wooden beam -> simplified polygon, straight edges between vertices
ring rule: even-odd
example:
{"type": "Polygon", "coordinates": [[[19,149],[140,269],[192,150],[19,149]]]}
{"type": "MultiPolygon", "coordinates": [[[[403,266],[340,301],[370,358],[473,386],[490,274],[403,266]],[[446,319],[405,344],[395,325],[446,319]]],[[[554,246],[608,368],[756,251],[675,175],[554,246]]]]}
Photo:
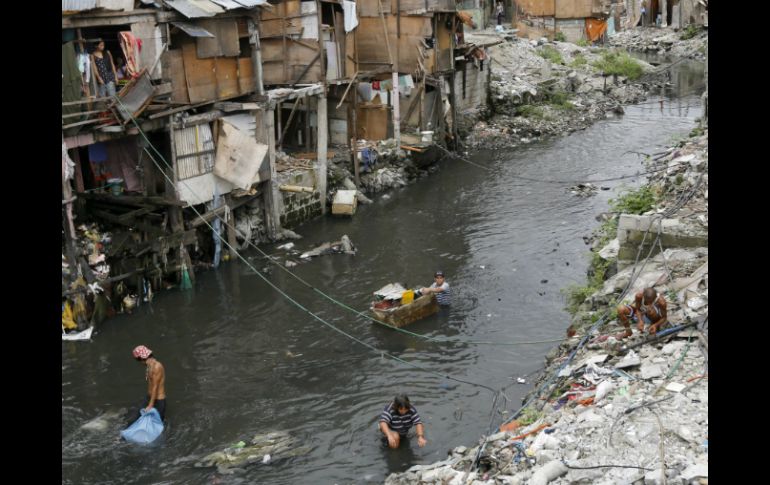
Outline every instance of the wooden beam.
{"type": "Polygon", "coordinates": [[[282,147],[282,143],[285,136],[288,131],[290,124],[293,119],[295,113],[300,101],[303,98],[297,98],[294,103],[293,107],[288,118],[284,128],[277,142],[277,147],[282,147]]]}
{"type": "Polygon", "coordinates": [[[304,69],[298,77],[298,78],[291,83],[291,87],[294,87],[307,73],[310,69],[320,58],[321,54],[319,52],[313,59],[304,69]]]}
{"type": "Polygon", "coordinates": [[[121,217],[102,210],[93,210],[92,213],[96,216],[109,222],[132,228],[139,229],[154,236],[160,237],[167,236],[166,232],[156,227],[142,222],[132,221],[128,221],[121,219],[121,217]]]}
{"type": "MultiPolygon", "coordinates": [[[[160,20],[159,12],[155,9],[134,9],[131,13],[119,12],[102,12],[94,13],[90,12],[69,16],[62,16],[62,29],[69,28],[100,27],[103,26],[124,25],[128,25],[136,23],[155,22],[160,20]]],[[[172,13],[176,15],[168,15],[164,17],[171,20],[186,20],[182,17],[174,12],[172,13]]]]}
{"type": "Polygon", "coordinates": [[[389,41],[388,36],[388,32],[386,23],[383,11],[381,0],[378,0],[379,10],[379,15],[381,19],[382,23],[383,29],[388,55],[390,65],[393,65],[393,58],[389,41]]]}
{"type": "Polygon", "coordinates": [[[287,192],[308,193],[313,193],[315,189],[313,187],[301,186],[285,184],[280,184],[279,189],[281,191],[287,192]]]}
{"type": "Polygon", "coordinates": [[[336,109],[339,109],[343,103],[351,87],[354,83],[358,75],[358,71],[357,70],[351,79],[351,80],[342,97],[340,101],[336,107],[336,109]]]}
{"type": "Polygon", "coordinates": [[[106,202],[119,205],[131,205],[139,207],[149,204],[161,206],[174,206],[183,207],[187,205],[186,203],[179,201],[174,201],[158,196],[150,197],[121,195],[120,197],[107,194],[101,194],[89,192],[79,192],[77,195],[82,198],[87,199],[106,202]]]}
{"type": "MultiPolygon", "coordinates": [[[[318,152],[300,152],[298,153],[294,153],[290,154],[293,158],[315,160],[318,156],[318,152]]],[[[335,156],[335,152],[331,151],[327,151],[327,158],[332,158],[335,156]]]]}

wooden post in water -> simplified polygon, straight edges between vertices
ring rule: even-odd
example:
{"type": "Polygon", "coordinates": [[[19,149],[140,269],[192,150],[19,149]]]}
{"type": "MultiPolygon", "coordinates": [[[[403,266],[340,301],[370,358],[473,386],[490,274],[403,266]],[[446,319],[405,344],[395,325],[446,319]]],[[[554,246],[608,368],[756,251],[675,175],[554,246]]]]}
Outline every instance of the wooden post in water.
{"type": "Polygon", "coordinates": [[[316,186],[320,196],[322,214],[326,214],[327,166],[328,132],[327,101],[326,93],[324,92],[317,97],[317,121],[318,125],[317,144],[316,186]]]}

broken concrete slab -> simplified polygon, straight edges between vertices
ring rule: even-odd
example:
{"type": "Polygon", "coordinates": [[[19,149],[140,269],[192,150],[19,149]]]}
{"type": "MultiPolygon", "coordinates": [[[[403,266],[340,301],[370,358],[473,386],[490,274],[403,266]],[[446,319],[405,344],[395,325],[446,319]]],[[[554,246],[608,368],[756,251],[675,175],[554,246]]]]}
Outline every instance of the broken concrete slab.
{"type": "Polygon", "coordinates": [[[631,350],[613,367],[616,369],[622,369],[630,367],[637,366],[641,364],[641,359],[637,353],[631,350]]]}
{"type": "Polygon", "coordinates": [[[656,364],[645,364],[640,368],[641,374],[641,378],[646,380],[656,378],[662,376],[663,372],[660,366],[656,364]]]}

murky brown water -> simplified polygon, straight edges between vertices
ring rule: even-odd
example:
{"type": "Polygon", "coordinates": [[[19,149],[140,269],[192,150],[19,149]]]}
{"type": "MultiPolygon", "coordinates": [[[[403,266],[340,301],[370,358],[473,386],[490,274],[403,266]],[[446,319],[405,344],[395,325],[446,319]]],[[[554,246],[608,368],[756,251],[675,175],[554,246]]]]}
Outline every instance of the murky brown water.
{"type": "MultiPolygon", "coordinates": [[[[91,343],[62,342],[62,483],[206,483],[380,483],[388,473],[446,458],[447,450],[460,445],[471,446],[484,433],[490,419],[491,392],[393,362],[335,332],[283,299],[243,264],[230,261],[218,270],[200,274],[194,292],[164,291],[132,316],[120,316],[101,324],[91,343]],[[124,420],[112,421],[104,433],[82,430],[79,426],[103,412],[136,405],[144,390],[144,368],[130,357],[131,349],[142,342],[154,350],[167,369],[168,428],[160,442],[144,449],[117,439],[124,420]],[[241,474],[221,477],[215,470],[194,468],[189,460],[271,430],[288,430],[312,449],[308,455],[250,467],[241,474]],[[408,393],[425,421],[429,445],[390,452],[380,446],[375,429],[379,411],[398,390],[408,393]]],[[[452,309],[409,326],[410,331],[453,339],[457,345],[427,342],[374,325],[330,303],[277,269],[269,279],[322,318],[369,344],[438,373],[498,388],[538,369],[552,344],[520,346],[465,345],[463,340],[526,341],[561,338],[568,321],[559,289],[584,280],[588,257],[583,238],[597,224],[594,219],[620,187],[620,182],[603,183],[613,189],[584,200],[569,194],[564,185],[524,182],[514,176],[544,179],[606,178],[640,171],[640,159],[626,150],[650,152],[692,129],[701,109],[696,94],[627,108],[625,116],[603,121],[582,132],[506,152],[471,154],[474,161],[490,166],[489,172],[456,160],[445,160],[439,173],[361,208],[352,220],[325,218],[297,228],[304,238],[296,244],[301,249],[348,234],[358,248],[358,256],[324,256],[292,270],[315,286],[358,309],[367,308],[370,292],[393,280],[415,286],[430,283],[435,269],[443,269],[454,292],[452,309]]],[[[529,384],[509,387],[507,408],[512,411],[530,388],[529,384]]],[[[694,70],[689,64],[677,71],[677,79],[691,79],[682,70],[694,70]]]]}

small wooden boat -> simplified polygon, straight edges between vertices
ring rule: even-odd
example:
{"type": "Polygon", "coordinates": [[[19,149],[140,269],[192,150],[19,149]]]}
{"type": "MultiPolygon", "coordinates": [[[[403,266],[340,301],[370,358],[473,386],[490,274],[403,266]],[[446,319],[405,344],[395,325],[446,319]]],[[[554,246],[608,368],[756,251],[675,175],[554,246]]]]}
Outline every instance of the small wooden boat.
{"type": "Polygon", "coordinates": [[[394,327],[400,328],[438,312],[439,306],[435,294],[431,293],[417,298],[409,304],[401,305],[396,303],[386,309],[383,304],[373,303],[370,310],[374,315],[377,320],[394,327]]]}

